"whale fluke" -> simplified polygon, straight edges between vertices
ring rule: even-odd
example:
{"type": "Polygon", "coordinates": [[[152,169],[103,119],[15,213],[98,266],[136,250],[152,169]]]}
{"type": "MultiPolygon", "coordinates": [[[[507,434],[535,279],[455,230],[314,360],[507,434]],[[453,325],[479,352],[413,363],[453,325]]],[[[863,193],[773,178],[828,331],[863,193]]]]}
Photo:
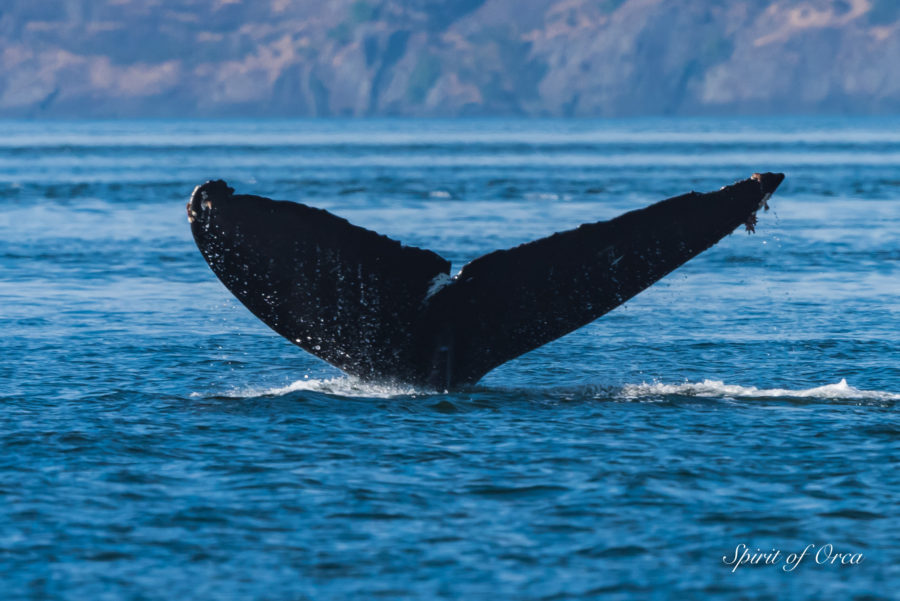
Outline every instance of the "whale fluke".
{"type": "Polygon", "coordinates": [[[593,321],[637,294],[744,224],[752,230],[756,216],[785,176],[766,172],[707,194],[692,192],[604,221],[585,225],[510,249],[491,252],[467,264],[451,279],[449,262],[431,251],[408,246],[353,224],[328,212],[297,203],[237,194],[221,180],[208,182],[196,188],[187,206],[193,236],[206,261],[225,286],[264,323],[298,346],[350,374],[368,380],[391,380],[444,389],[475,383],[491,369],[593,321]]]}

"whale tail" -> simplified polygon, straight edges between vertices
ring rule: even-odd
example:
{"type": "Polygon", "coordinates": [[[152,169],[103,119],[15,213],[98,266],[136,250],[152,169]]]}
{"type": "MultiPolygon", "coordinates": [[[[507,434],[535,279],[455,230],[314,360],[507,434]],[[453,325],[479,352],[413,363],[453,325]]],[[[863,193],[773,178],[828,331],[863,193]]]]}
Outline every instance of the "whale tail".
{"type": "Polygon", "coordinates": [[[446,389],[476,382],[491,369],[591,322],[642,291],[743,224],[752,230],[756,214],[783,180],[783,174],[764,173],[708,194],[689,193],[601,222],[589,224],[509,249],[496,251],[473,260],[451,279],[449,262],[431,251],[410,247],[350,223],[326,211],[291,202],[237,194],[222,181],[207,182],[195,189],[187,208],[194,240],[215,274],[248,309],[279,334],[309,352],[352,375],[369,380],[394,380],[446,389]]]}

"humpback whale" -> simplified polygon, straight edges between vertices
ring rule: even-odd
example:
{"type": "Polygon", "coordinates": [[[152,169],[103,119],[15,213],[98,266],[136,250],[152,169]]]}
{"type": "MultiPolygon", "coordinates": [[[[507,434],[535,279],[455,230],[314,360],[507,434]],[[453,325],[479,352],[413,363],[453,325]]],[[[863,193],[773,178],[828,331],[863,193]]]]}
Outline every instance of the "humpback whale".
{"type": "Polygon", "coordinates": [[[205,260],[224,285],[254,314],[283,338],[359,379],[394,381],[446,390],[474,383],[495,367],[581,327],[619,306],[744,224],[752,232],[757,213],[785,177],[781,173],[761,173],[710,193],[689,192],[618,216],[476,258],[450,277],[450,262],[432,251],[408,246],[322,210],[298,203],[238,194],[223,181],[208,181],[195,189],[186,207],[193,237],[205,260]]]}

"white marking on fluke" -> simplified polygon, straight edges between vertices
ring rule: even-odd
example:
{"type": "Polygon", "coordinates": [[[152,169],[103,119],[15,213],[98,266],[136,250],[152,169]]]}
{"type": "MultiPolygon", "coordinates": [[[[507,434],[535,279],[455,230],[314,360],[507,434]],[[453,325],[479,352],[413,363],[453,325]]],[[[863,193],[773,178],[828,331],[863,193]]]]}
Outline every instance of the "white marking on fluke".
{"type": "Polygon", "coordinates": [[[424,300],[428,300],[443,288],[454,281],[448,274],[440,273],[432,279],[424,300]]]}

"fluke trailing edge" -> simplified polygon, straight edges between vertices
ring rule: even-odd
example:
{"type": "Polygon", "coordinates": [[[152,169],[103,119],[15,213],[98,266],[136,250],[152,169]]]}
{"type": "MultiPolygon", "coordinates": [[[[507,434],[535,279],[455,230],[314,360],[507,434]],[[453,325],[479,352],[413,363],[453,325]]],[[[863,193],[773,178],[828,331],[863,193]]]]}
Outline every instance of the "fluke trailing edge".
{"type": "Polygon", "coordinates": [[[785,176],[766,172],[707,194],[691,192],[603,222],[591,223],[510,249],[492,252],[470,262],[451,278],[449,262],[431,251],[408,246],[353,224],[328,212],[297,203],[237,194],[222,181],[210,181],[195,189],[187,208],[193,236],[206,261],[225,286],[263,322],[298,346],[350,374],[368,380],[393,380],[445,389],[476,382],[491,369],[593,321],[623,303],[745,223],[752,230],[756,214],[785,176]]]}

